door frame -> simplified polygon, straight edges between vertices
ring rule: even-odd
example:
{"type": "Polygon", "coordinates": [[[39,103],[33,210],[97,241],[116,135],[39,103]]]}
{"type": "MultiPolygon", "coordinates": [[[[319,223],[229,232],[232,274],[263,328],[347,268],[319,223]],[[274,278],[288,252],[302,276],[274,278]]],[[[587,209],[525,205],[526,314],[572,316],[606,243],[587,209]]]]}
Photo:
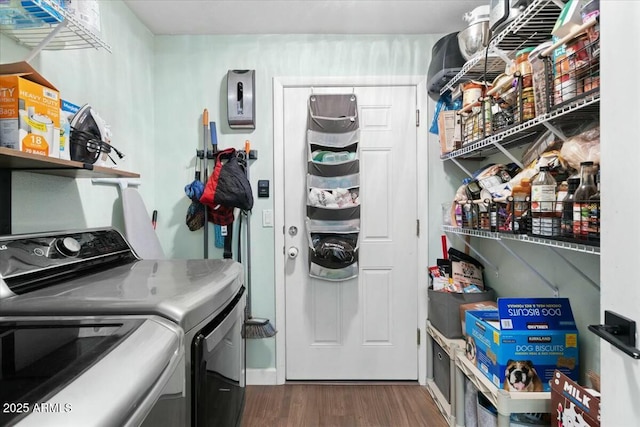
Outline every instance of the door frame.
{"type": "Polygon", "coordinates": [[[425,195],[417,200],[417,217],[420,221],[421,229],[418,238],[417,262],[418,292],[417,328],[420,332],[420,344],[418,348],[418,380],[421,385],[426,385],[427,360],[426,349],[427,288],[428,282],[428,239],[430,234],[428,216],[428,167],[419,167],[422,160],[423,165],[428,165],[428,129],[427,122],[430,115],[425,76],[377,76],[332,77],[310,76],[306,77],[273,77],[274,175],[274,256],[275,280],[275,319],[278,331],[276,338],[276,384],[286,383],[286,347],[285,294],[285,264],[286,260],[285,249],[284,196],[284,92],[285,88],[306,87],[343,87],[366,86],[416,86],[416,107],[420,112],[419,126],[416,126],[417,178],[417,195],[425,195]]]}

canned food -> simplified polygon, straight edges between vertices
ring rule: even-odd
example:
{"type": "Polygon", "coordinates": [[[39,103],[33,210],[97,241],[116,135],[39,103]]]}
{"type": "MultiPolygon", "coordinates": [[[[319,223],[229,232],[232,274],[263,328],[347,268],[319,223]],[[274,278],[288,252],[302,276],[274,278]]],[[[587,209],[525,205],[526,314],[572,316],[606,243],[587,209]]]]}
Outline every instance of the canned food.
{"type": "Polygon", "coordinates": [[[573,39],[566,44],[566,56],[568,63],[568,67],[569,71],[575,71],[587,66],[590,61],[590,56],[587,48],[589,44],[589,36],[586,34],[573,39]]]}
{"type": "Polygon", "coordinates": [[[554,79],[554,104],[556,105],[567,101],[577,96],[577,84],[574,73],[568,73],[554,79]]]}

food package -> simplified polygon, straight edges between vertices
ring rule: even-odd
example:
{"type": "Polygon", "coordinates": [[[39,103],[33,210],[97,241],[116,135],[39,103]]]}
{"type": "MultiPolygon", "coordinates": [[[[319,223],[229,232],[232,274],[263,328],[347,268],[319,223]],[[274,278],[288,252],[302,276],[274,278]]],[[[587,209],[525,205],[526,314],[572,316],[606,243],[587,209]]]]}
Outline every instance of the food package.
{"type": "Polygon", "coordinates": [[[563,145],[561,151],[561,155],[571,168],[578,170],[580,169],[580,163],[586,161],[592,161],[596,164],[600,164],[600,129],[598,125],[592,129],[588,130],[568,139],[563,145]]]}

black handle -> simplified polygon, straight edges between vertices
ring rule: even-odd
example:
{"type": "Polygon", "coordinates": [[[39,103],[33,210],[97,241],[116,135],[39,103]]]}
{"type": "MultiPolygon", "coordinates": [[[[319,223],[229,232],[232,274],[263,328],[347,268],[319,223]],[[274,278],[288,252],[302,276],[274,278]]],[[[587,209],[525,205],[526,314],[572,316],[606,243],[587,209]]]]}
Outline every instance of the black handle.
{"type": "Polygon", "coordinates": [[[589,325],[588,329],[595,334],[604,339],[634,359],[640,359],[640,350],[635,347],[636,322],[632,320],[611,311],[605,311],[605,325],[589,325]]]}

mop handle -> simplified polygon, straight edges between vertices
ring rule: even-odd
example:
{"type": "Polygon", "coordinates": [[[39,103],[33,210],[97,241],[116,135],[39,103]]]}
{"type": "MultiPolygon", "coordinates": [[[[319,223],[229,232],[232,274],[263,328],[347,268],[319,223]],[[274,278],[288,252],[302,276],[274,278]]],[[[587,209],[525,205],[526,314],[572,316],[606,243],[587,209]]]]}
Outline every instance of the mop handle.
{"type": "MultiPolygon", "coordinates": [[[[247,252],[246,256],[247,272],[247,279],[246,279],[248,291],[247,304],[247,311],[250,318],[252,317],[251,302],[252,295],[251,288],[251,236],[250,211],[246,211],[246,241],[247,239],[246,246],[247,252]]],[[[245,150],[246,156],[245,160],[246,164],[245,171],[247,179],[250,184],[249,171],[249,163],[250,141],[245,139],[245,150]]]]}
{"type": "MultiPolygon", "coordinates": [[[[206,144],[207,134],[207,126],[209,121],[209,117],[208,110],[205,108],[202,115],[203,133],[203,151],[204,173],[204,182],[208,181],[208,156],[206,144]]],[[[204,258],[208,260],[208,249],[209,245],[208,240],[208,208],[206,205],[204,208],[204,231],[203,246],[204,244],[203,252],[204,258]]]]}

